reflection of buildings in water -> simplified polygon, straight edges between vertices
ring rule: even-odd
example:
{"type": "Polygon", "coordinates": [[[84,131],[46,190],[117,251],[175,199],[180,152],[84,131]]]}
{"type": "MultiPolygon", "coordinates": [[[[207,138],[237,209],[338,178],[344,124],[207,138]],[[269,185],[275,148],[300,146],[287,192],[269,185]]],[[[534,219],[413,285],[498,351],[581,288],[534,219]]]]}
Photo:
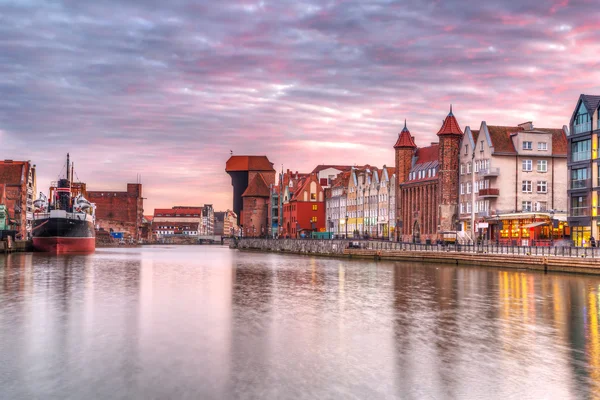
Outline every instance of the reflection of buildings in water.
{"type": "Polygon", "coordinates": [[[590,288],[588,295],[588,312],[587,341],[586,352],[590,365],[590,378],[591,389],[590,394],[592,399],[600,399],[600,328],[599,324],[600,312],[600,284],[595,288],[590,288]]]}
{"type": "Polygon", "coordinates": [[[21,292],[31,293],[33,280],[32,279],[32,253],[12,253],[0,258],[0,275],[2,282],[2,289],[5,294],[21,292]]]}

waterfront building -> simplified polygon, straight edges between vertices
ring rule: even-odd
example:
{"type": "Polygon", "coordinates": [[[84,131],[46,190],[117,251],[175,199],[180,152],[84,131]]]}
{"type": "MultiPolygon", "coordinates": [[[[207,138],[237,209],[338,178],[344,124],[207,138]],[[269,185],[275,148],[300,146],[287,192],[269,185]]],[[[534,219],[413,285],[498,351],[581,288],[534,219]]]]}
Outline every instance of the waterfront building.
{"type": "Polygon", "coordinates": [[[210,236],[214,235],[214,210],[212,204],[205,204],[202,208],[202,216],[200,232],[201,235],[210,236]]]}
{"type": "Polygon", "coordinates": [[[385,166],[379,171],[379,189],[378,198],[377,221],[377,232],[376,236],[388,239],[392,238],[395,225],[394,223],[395,219],[393,208],[395,205],[395,186],[394,188],[395,173],[394,168],[390,168],[385,166]]]}
{"type": "Polygon", "coordinates": [[[284,190],[282,208],[282,235],[285,237],[297,238],[310,236],[312,232],[326,232],[324,190],[320,183],[316,173],[305,174],[291,173],[289,171],[284,175],[282,181],[284,190]]]}
{"type": "MultiPolygon", "coordinates": [[[[214,212],[214,235],[223,236],[225,233],[225,220],[226,212],[214,212]]],[[[226,234],[229,235],[229,232],[226,234]]]]}
{"type": "Polygon", "coordinates": [[[433,241],[439,239],[444,232],[456,231],[458,219],[458,180],[459,148],[463,133],[451,109],[437,134],[439,140],[426,147],[417,148],[413,137],[405,124],[394,146],[396,159],[397,180],[396,197],[396,205],[398,232],[398,238],[407,241],[419,242],[423,239],[433,241]]]}
{"type": "Polygon", "coordinates": [[[328,231],[337,237],[342,236],[346,236],[346,219],[348,216],[346,205],[347,204],[348,184],[350,179],[351,173],[350,171],[344,171],[336,176],[331,184],[330,188],[325,189],[326,197],[326,219],[328,222],[328,231]]]}
{"type": "Polygon", "coordinates": [[[281,206],[280,197],[282,177],[280,173],[279,178],[279,184],[271,184],[270,187],[269,210],[268,208],[269,214],[268,218],[269,220],[269,236],[275,238],[280,234],[280,222],[279,211],[281,206]]]}
{"type": "Polygon", "coordinates": [[[261,230],[265,230],[269,223],[268,218],[269,213],[267,207],[270,195],[269,186],[275,183],[275,171],[272,164],[266,156],[231,156],[226,163],[226,172],[231,176],[233,189],[233,211],[238,218],[237,222],[244,230],[243,234],[251,233],[256,236],[260,235],[261,230]]]}
{"type": "Polygon", "coordinates": [[[237,224],[237,216],[232,210],[228,210],[225,212],[224,225],[223,230],[225,236],[235,236],[239,234],[239,228],[237,224]]]}
{"type": "MultiPolygon", "coordinates": [[[[108,231],[123,232],[135,240],[139,240],[141,236],[141,232],[143,217],[143,209],[142,184],[138,183],[127,183],[127,191],[114,191],[110,190],[102,191],[87,191],[87,197],[89,201],[96,204],[96,228],[108,231]]],[[[85,194],[85,186],[81,187],[85,194]]]]}
{"type": "Polygon", "coordinates": [[[467,126],[461,143],[459,185],[459,215],[461,236],[470,243],[475,238],[492,241],[500,244],[537,245],[550,245],[552,241],[568,235],[566,220],[567,199],[566,128],[534,128],[533,123],[528,122],[515,126],[492,126],[483,121],[479,130],[472,131],[467,126]]]}
{"type": "Polygon", "coordinates": [[[353,167],[350,172],[347,189],[346,214],[347,218],[345,218],[346,224],[347,237],[357,237],[362,229],[362,217],[360,220],[361,222],[359,226],[358,209],[358,203],[360,196],[358,196],[358,185],[357,170],[353,167]]]}
{"type": "Polygon", "coordinates": [[[152,228],[153,236],[160,240],[168,237],[185,235],[186,237],[193,236],[197,237],[199,235],[202,222],[202,207],[176,206],[169,209],[155,209],[152,221],[152,228]]]}
{"type": "Polygon", "coordinates": [[[576,245],[582,245],[583,239],[588,244],[592,235],[597,241],[600,237],[600,219],[598,215],[598,192],[600,188],[600,166],[598,154],[598,136],[600,132],[600,95],[589,95],[581,94],[577,102],[570,121],[570,133],[568,137],[568,206],[569,210],[568,221],[571,231],[572,239],[576,245]]]}
{"type": "Polygon", "coordinates": [[[23,161],[5,160],[0,162],[0,205],[4,205],[8,212],[9,219],[13,221],[19,237],[25,239],[31,235],[33,216],[33,202],[36,198],[37,191],[36,178],[36,166],[32,165],[30,161],[23,161]]]}

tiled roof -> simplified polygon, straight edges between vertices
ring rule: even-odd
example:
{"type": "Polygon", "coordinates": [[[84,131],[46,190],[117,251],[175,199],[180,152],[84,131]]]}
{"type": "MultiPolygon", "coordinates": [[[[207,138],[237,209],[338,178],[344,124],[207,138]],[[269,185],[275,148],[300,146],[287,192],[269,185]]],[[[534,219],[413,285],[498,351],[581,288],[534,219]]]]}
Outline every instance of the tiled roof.
{"type": "Polygon", "coordinates": [[[273,163],[270,162],[266,156],[231,156],[226,163],[226,172],[243,171],[274,171],[273,167],[273,163]]]}
{"type": "Polygon", "coordinates": [[[386,167],[388,172],[388,176],[389,176],[391,180],[391,178],[393,174],[396,174],[396,168],[394,167],[386,167]]]}
{"type": "Polygon", "coordinates": [[[12,161],[8,162],[4,161],[0,161],[0,183],[5,184],[12,184],[16,185],[21,184],[21,180],[26,176],[24,169],[27,163],[28,162],[12,161]]]}
{"type": "Polygon", "coordinates": [[[261,173],[257,173],[254,178],[250,183],[242,195],[242,197],[270,197],[270,192],[269,188],[264,179],[261,173]]]}
{"type": "Polygon", "coordinates": [[[494,148],[494,153],[510,153],[515,154],[516,150],[514,146],[513,141],[510,134],[525,130],[523,128],[518,126],[514,127],[502,126],[495,126],[487,125],[488,130],[492,144],[491,144],[494,148]]]}
{"type": "Polygon", "coordinates": [[[422,148],[418,148],[415,154],[416,160],[414,165],[418,164],[427,163],[433,161],[437,161],[439,156],[439,144],[436,144],[422,148]]]}
{"type": "Polygon", "coordinates": [[[592,113],[599,107],[600,103],[600,96],[592,95],[588,95],[582,94],[581,97],[582,100],[585,104],[588,110],[592,113]]]}
{"type": "Polygon", "coordinates": [[[442,126],[436,135],[463,135],[463,132],[460,127],[457,121],[452,112],[452,107],[451,105],[450,112],[445,119],[442,126]]]}
{"type": "Polygon", "coordinates": [[[555,155],[566,156],[567,154],[568,143],[565,131],[561,127],[560,129],[550,128],[536,128],[533,130],[546,132],[552,134],[552,154],[555,155]]]}
{"type": "Polygon", "coordinates": [[[312,172],[313,173],[317,173],[323,170],[331,168],[340,170],[341,171],[345,171],[349,170],[353,167],[352,166],[340,165],[317,165],[312,172]]]}
{"type": "Polygon", "coordinates": [[[396,143],[393,148],[415,148],[417,147],[414,141],[410,132],[407,128],[406,121],[404,127],[399,135],[396,143]]]}
{"type": "Polygon", "coordinates": [[[154,209],[154,217],[184,217],[194,216],[198,217],[201,216],[202,208],[196,208],[191,207],[187,208],[182,208],[160,209],[154,209]]]}

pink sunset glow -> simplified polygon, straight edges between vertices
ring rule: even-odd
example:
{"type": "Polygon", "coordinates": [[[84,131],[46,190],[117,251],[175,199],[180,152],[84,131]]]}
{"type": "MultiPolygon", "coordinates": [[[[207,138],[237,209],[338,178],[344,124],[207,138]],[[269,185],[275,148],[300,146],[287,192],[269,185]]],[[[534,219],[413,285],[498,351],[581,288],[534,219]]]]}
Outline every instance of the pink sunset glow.
{"type": "Polygon", "coordinates": [[[513,125],[530,120],[537,126],[560,128],[567,123],[580,93],[600,94],[600,7],[593,1],[522,2],[514,0],[500,3],[437,1],[412,4],[405,2],[300,1],[142,2],[51,2],[0,2],[0,143],[4,158],[32,160],[38,167],[38,187],[43,190],[60,173],[66,151],[71,153],[79,177],[93,190],[109,189],[122,190],[141,173],[147,213],[156,207],[213,203],[216,209],[231,208],[231,182],[223,167],[230,154],[266,154],[278,169],[309,171],[318,163],[393,165],[393,145],[405,119],[419,146],[437,140],[435,135],[452,102],[459,124],[478,128],[482,120],[494,125],[513,125]]]}

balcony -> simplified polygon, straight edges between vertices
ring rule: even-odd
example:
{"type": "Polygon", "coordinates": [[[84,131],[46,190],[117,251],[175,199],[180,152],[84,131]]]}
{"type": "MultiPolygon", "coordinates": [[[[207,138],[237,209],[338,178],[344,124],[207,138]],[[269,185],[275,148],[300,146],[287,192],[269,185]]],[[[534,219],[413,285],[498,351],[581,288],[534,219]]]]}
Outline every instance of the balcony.
{"type": "Polygon", "coordinates": [[[575,125],[573,127],[574,134],[584,133],[587,132],[591,131],[591,121],[590,121],[575,125]]]}
{"type": "Polygon", "coordinates": [[[500,172],[500,169],[498,168],[489,167],[484,169],[479,169],[478,174],[479,176],[486,177],[495,177],[499,176],[500,172]]]}
{"type": "Polygon", "coordinates": [[[591,151],[582,151],[578,152],[572,152],[571,155],[571,160],[572,162],[583,161],[591,159],[591,151]]]}
{"type": "Polygon", "coordinates": [[[583,189],[590,188],[591,180],[589,179],[581,179],[577,180],[571,180],[570,190],[571,189],[583,189]]]}
{"type": "Polygon", "coordinates": [[[499,195],[499,189],[497,188],[487,188],[485,189],[480,189],[478,193],[479,197],[484,198],[497,198],[499,195]]]}
{"type": "Polygon", "coordinates": [[[570,216],[572,217],[589,216],[590,214],[590,208],[586,206],[582,206],[584,207],[572,207],[571,209],[570,216]]]}

